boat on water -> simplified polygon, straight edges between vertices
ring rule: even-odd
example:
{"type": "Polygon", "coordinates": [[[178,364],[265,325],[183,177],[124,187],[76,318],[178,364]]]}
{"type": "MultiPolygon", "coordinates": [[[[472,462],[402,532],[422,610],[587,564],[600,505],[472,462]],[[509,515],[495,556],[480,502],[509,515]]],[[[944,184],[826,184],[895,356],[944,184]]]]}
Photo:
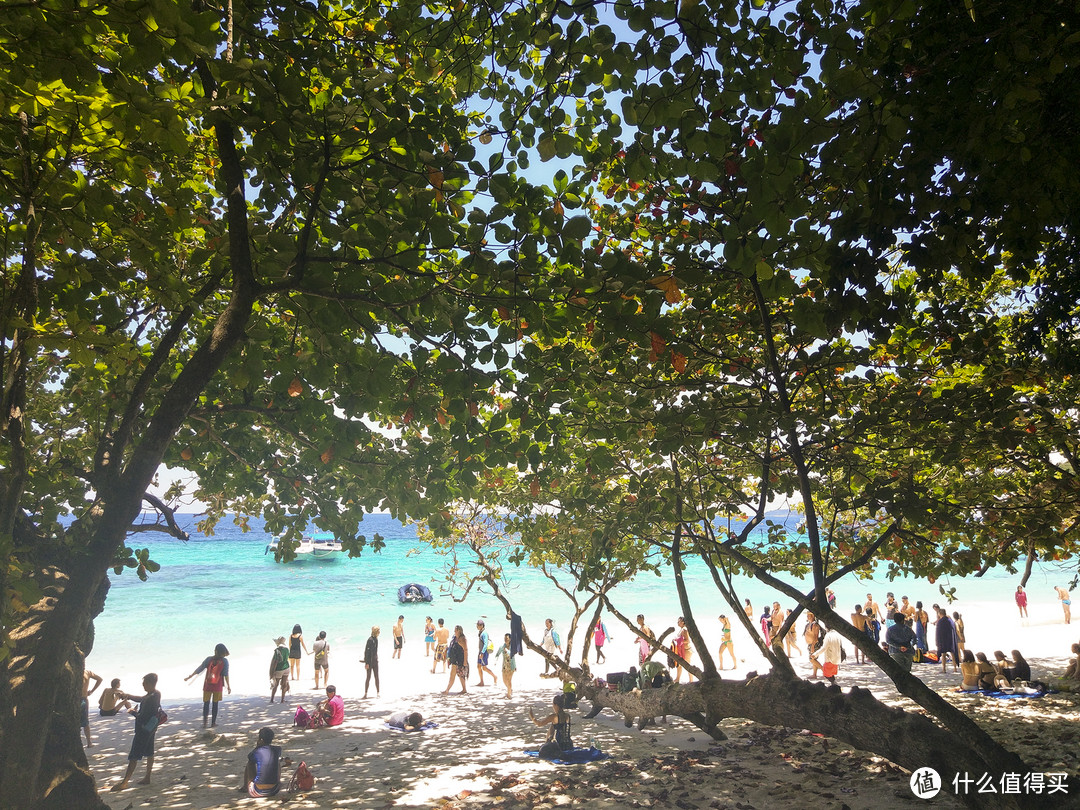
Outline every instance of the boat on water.
{"type": "Polygon", "coordinates": [[[399,602],[404,603],[429,602],[433,601],[433,596],[429,588],[419,583],[410,583],[400,587],[398,592],[399,602]]]}
{"type": "MultiPolygon", "coordinates": [[[[340,542],[330,533],[321,533],[308,536],[304,536],[294,550],[296,560],[306,560],[329,561],[337,560],[346,554],[340,542]]],[[[274,539],[266,547],[264,554],[268,554],[277,550],[281,539],[274,539]]]]}

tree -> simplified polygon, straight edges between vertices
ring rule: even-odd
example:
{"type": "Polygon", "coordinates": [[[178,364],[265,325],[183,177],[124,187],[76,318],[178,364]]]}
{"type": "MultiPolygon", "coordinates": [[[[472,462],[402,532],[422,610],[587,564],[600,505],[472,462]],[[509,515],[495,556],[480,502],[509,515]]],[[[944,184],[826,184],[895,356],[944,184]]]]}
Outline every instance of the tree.
{"type": "Polygon", "coordinates": [[[0,805],[13,808],[98,806],[77,729],[78,684],[112,568],[134,567],[142,577],[157,569],[145,551],[125,547],[128,532],[155,527],[178,534],[168,502],[147,493],[161,463],[199,473],[199,495],[218,517],[228,509],[264,516],[268,530],[296,534],[315,519],[358,552],[370,541],[358,533],[363,513],[377,506],[415,515],[453,496],[456,482],[480,466],[463,444],[494,377],[476,359],[487,337],[469,304],[489,283],[474,270],[487,230],[484,219],[465,220],[467,177],[490,169],[475,159],[476,128],[465,100],[486,82],[481,56],[491,52],[491,20],[428,4],[280,4],[256,8],[167,2],[97,5],[53,0],[0,9],[0,141],[0,205],[4,234],[2,320],[3,440],[0,444],[0,521],[3,651],[0,685],[0,805]],[[143,523],[144,504],[159,516],[143,523]]]}

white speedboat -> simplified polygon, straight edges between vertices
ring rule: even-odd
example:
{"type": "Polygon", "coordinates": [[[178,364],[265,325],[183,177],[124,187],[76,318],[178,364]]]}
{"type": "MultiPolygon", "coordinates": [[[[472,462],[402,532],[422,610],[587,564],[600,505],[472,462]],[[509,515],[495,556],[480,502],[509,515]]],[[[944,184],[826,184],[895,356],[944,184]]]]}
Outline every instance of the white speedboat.
{"type": "MultiPolygon", "coordinates": [[[[338,559],[346,554],[340,542],[336,540],[333,534],[327,533],[321,533],[303,537],[294,550],[296,560],[307,560],[330,561],[338,559]]],[[[267,544],[264,554],[268,554],[277,551],[280,541],[276,539],[267,544]]]]}

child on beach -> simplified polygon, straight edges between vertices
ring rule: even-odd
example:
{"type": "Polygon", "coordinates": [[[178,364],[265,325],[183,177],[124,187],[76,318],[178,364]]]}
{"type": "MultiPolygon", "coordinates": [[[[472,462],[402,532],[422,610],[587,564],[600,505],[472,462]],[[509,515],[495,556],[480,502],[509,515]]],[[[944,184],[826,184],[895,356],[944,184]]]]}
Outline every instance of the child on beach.
{"type": "Polygon", "coordinates": [[[99,716],[104,717],[116,716],[121,708],[128,710],[132,709],[132,704],[128,700],[124,699],[120,687],[120,679],[116,678],[111,681],[111,685],[103,690],[99,698],[99,716]]]}
{"type": "Polygon", "coordinates": [[[185,681],[192,679],[205,670],[203,689],[203,726],[206,727],[211,710],[212,703],[212,717],[211,726],[215,726],[218,715],[219,705],[223,695],[223,686],[231,695],[231,686],[229,680],[229,666],[227,658],[229,651],[224,644],[220,643],[215,646],[213,655],[206,658],[193,673],[186,677],[185,681]]]}
{"type": "Polygon", "coordinates": [[[143,687],[146,693],[140,697],[121,692],[123,698],[140,704],[135,717],[135,728],[126,771],[121,781],[111,788],[112,793],[126,789],[140,759],[146,758],[146,773],[140,784],[150,784],[154,757],[154,742],[161,704],[161,694],[155,689],[159,677],[154,673],[148,673],[143,680],[143,687]]]}
{"type": "Polygon", "coordinates": [[[501,667],[507,698],[512,698],[512,679],[517,667],[514,654],[513,656],[510,633],[504,634],[504,642],[495,655],[496,659],[502,659],[502,665],[501,667]]]}

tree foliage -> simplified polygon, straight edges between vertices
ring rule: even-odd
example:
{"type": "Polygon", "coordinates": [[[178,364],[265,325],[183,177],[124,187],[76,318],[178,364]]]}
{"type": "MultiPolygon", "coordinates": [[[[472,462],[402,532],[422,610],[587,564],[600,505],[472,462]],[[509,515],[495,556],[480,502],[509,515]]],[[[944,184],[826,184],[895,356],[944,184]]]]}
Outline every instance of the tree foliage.
{"type": "MultiPolygon", "coordinates": [[[[110,569],[155,570],[147,554],[124,543],[145,504],[158,516],[149,523],[177,534],[169,502],[147,494],[160,464],[195,473],[210,525],[228,511],[263,517],[269,530],[294,537],[315,520],[362,552],[361,516],[373,507],[429,519],[434,531],[450,529],[457,498],[501,506],[522,517],[544,502],[546,515],[518,523],[521,562],[573,564],[578,589],[604,591],[600,572],[658,569],[694,553],[712,566],[721,592],[744,570],[784,588],[781,573],[811,573],[816,590],[794,596],[820,614],[829,578],[884,557],[899,570],[934,576],[1074,552],[1076,524],[1075,333],[1077,32],[1074,7],[1056,0],[1034,11],[1002,2],[913,4],[899,0],[760,2],[281,3],[257,8],[151,0],[104,4],[47,0],[0,7],[0,192],[4,271],[0,316],[3,386],[0,498],[4,643],[0,699],[0,794],[10,807],[71,806],[92,794],[73,714],[72,698],[110,569]],[[725,515],[760,515],[773,498],[796,496],[806,508],[806,534],[759,545],[717,529],[725,515]]],[[[965,745],[978,749],[986,740],[952,716],[965,745]]],[[[1008,755],[989,746],[976,756],[1001,764],[1008,755]]]]}

